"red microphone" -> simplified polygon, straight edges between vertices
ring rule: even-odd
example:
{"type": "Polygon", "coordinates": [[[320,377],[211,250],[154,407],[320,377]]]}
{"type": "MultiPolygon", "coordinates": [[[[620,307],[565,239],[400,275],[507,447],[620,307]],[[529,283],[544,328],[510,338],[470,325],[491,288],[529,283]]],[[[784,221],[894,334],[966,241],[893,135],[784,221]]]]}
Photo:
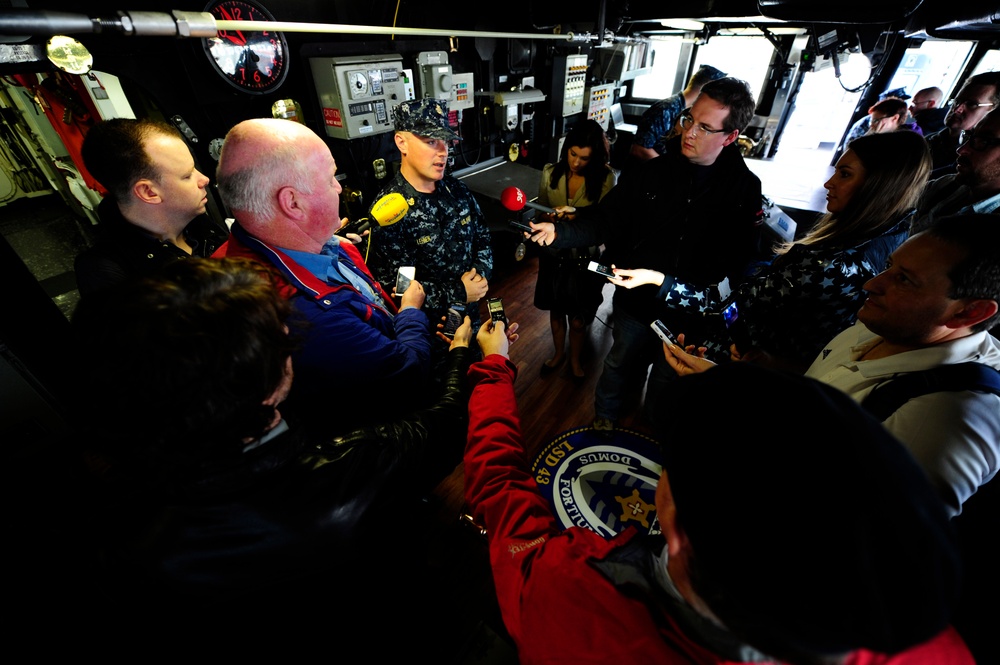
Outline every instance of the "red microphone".
{"type": "Polygon", "coordinates": [[[535,203],[527,200],[525,193],[521,189],[512,186],[504,189],[501,194],[500,200],[503,207],[513,212],[518,212],[528,207],[541,212],[554,214],[557,212],[552,208],[535,203]]]}

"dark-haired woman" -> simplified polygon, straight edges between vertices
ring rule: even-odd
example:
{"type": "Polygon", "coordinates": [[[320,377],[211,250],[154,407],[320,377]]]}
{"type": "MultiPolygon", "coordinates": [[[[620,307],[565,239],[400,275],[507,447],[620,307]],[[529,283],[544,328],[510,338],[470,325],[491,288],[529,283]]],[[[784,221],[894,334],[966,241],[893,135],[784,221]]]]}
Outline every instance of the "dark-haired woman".
{"type": "MultiPolygon", "coordinates": [[[[592,322],[601,303],[604,280],[597,275],[586,270],[588,262],[599,257],[599,247],[545,251],[540,255],[534,302],[538,309],[549,310],[554,346],[554,356],[544,362],[540,371],[543,376],[549,374],[560,366],[566,357],[566,341],[568,328],[570,370],[575,381],[586,377],[580,358],[587,327],[592,322]]],[[[565,138],[558,163],[545,165],[539,185],[538,203],[549,207],[568,206],[578,208],[595,204],[615,186],[616,176],[609,166],[609,142],[603,129],[595,120],[587,120],[573,127],[565,138]]],[[[573,214],[564,214],[552,221],[564,224],[572,224],[573,214]]]]}

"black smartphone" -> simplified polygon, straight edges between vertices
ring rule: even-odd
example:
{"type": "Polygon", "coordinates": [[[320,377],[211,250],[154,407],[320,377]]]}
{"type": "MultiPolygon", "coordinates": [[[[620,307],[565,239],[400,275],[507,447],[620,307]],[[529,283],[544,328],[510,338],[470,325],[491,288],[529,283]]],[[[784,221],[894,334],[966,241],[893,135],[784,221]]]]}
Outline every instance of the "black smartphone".
{"type": "Polygon", "coordinates": [[[511,228],[531,234],[538,232],[531,228],[527,222],[519,220],[509,220],[508,223],[511,228]]]}
{"type": "Polygon", "coordinates": [[[488,299],[488,310],[492,321],[502,321],[505,325],[505,327],[508,326],[508,322],[503,305],[502,299],[497,297],[488,299]]]}
{"type": "Polygon", "coordinates": [[[667,326],[660,320],[656,320],[651,323],[651,327],[660,339],[676,346],[680,346],[667,326]]]}
{"type": "Polygon", "coordinates": [[[614,273],[612,269],[608,266],[599,263],[595,261],[591,261],[588,266],[588,270],[592,271],[604,276],[610,277],[614,277],[614,273]]]}
{"type": "Polygon", "coordinates": [[[464,321],[464,312],[453,306],[448,309],[443,326],[442,333],[449,338],[453,338],[456,331],[462,324],[464,321]]]}
{"type": "Polygon", "coordinates": [[[350,221],[339,229],[334,232],[337,236],[345,237],[350,233],[359,235],[369,228],[371,225],[371,220],[368,218],[364,218],[350,221]]]}

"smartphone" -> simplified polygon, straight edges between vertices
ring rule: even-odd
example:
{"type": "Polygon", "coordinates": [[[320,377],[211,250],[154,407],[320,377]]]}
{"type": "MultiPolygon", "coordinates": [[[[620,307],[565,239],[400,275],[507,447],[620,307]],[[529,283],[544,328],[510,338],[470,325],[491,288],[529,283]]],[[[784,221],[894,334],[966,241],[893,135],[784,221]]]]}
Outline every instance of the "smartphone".
{"type": "Polygon", "coordinates": [[[488,301],[488,310],[492,321],[502,321],[505,325],[505,327],[508,326],[508,320],[506,316],[501,298],[490,298],[488,301]]]}
{"type": "Polygon", "coordinates": [[[511,228],[531,234],[538,232],[531,228],[527,222],[519,220],[509,220],[508,224],[511,228]]]}
{"type": "Polygon", "coordinates": [[[595,261],[591,261],[588,266],[588,270],[592,271],[604,276],[610,277],[614,277],[614,273],[612,269],[608,266],[599,263],[595,261]]]}
{"type": "Polygon", "coordinates": [[[680,346],[679,344],[672,334],[668,327],[660,320],[656,320],[651,323],[651,327],[660,339],[676,346],[680,346]]]}
{"type": "Polygon", "coordinates": [[[453,338],[456,331],[462,324],[464,321],[465,311],[453,306],[447,310],[445,321],[443,325],[442,333],[449,338],[453,338]]]}
{"type": "Polygon", "coordinates": [[[415,267],[411,266],[405,266],[399,268],[397,272],[395,291],[395,294],[402,295],[406,290],[415,276],[415,267]]]}
{"type": "Polygon", "coordinates": [[[738,319],[739,315],[736,301],[735,300],[722,310],[722,314],[725,325],[728,329],[738,319]]]}
{"type": "Polygon", "coordinates": [[[366,217],[358,220],[352,220],[334,232],[337,236],[345,237],[349,234],[355,234],[359,235],[371,227],[371,223],[370,219],[366,217]]]}

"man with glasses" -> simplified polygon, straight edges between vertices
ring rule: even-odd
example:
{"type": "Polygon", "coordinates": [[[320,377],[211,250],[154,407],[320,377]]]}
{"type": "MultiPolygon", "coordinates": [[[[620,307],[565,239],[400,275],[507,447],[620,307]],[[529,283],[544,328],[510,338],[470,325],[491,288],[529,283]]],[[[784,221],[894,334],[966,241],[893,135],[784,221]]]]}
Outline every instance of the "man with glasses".
{"type": "Polygon", "coordinates": [[[725,73],[710,65],[702,65],[690,78],[685,88],[671,97],[658,101],[643,113],[638,125],[636,136],[630,149],[630,155],[640,160],[648,160],[663,154],[666,150],[666,142],[673,134],[679,115],[694,102],[706,82],[725,77],[725,73]]]}
{"type": "Polygon", "coordinates": [[[914,95],[913,100],[909,107],[910,114],[926,136],[944,129],[944,120],[948,111],[947,107],[942,106],[943,93],[939,87],[928,87],[919,91],[914,95]]]}
{"type": "Polygon", "coordinates": [[[945,128],[927,138],[932,153],[933,167],[936,176],[954,172],[956,157],[955,152],[960,143],[963,132],[970,130],[988,113],[997,107],[1000,102],[1000,72],[985,72],[976,75],[967,80],[955,97],[948,102],[948,111],[944,119],[945,128]]]}
{"type": "MultiPolygon", "coordinates": [[[[680,115],[681,133],[668,141],[666,153],[624,172],[617,185],[599,204],[579,209],[563,207],[558,223],[532,224],[531,239],[542,246],[579,247],[605,244],[604,264],[654,266],[661,272],[705,286],[706,292],[719,293],[717,285],[727,278],[733,287],[756,257],[762,219],[760,181],[746,166],[736,144],[741,130],[748,126],[754,115],[755,99],[746,82],[728,77],[706,83],[693,104],[680,115]]],[[[695,330],[704,335],[709,330],[702,317],[664,306],[655,296],[657,287],[645,286],[632,289],[616,289],[613,302],[613,342],[595,391],[595,429],[611,437],[616,421],[631,410],[626,401],[633,393],[640,395],[648,367],[653,364],[646,393],[646,405],[656,404],[656,397],[676,374],[666,365],[658,338],[649,327],[652,320],[661,319],[673,330],[695,330]]]]}
{"type": "Polygon", "coordinates": [[[956,172],[931,181],[918,203],[917,214],[911,226],[911,235],[928,227],[937,219],[951,214],[980,213],[998,214],[1000,210],[1000,110],[992,110],[972,130],[965,132],[964,139],[957,149],[956,172]]]}

